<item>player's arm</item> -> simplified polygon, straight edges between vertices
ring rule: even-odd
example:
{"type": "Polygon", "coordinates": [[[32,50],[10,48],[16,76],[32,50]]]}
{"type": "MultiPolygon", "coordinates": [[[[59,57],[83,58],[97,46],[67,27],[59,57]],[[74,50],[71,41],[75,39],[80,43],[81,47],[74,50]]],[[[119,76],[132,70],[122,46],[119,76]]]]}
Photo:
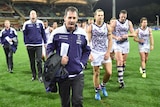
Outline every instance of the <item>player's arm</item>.
{"type": "MultiPolygon", "coordinates": [[[[91,43],[92,35],[92,25],[89,25],[87,28],[87,33],[89,46],[91,47],[91,43]]],[[[93,61],[93,57],[90,52],[89,59],[91,61],[93,61]]]]}
{"type": "Polygon", "coordinates": [[[110,26],[108,25],[107,24],[108,33],[107,38],[108,36],[108,44],[107,53],[110,53],[110,51],[112,47],[112,30],[110,26]]]}
{"type": "Polygon", "coordinates": [[[114,32],[116,25],[116,21],[115,19],[112,23],[111,25],[110,23],[110,29],[112,34],[112,38],[114,38],[116,40],[120,40],[121,38],[116,36],[116,35],[112,33],[114,32]]]}
{"type": "Polygon", "coordinates": [[[128,37],[132,37],[136,36],[133,25],[131,21],[129,21],[129,28],[130,34],[129,32],[128,37]]]}
{"type": "Polygon", "coordinates": [[[89,25],[87,29],[87,33],[88,39],[89,44],[90,44],[92,36],[92,32],[91,34],[92,29],[92,25],[89,25]]]}
{"type": "Polygon", "coordinates": [[[135,40],[135,42],[139,42],[138,35],[138,28],[135,32],[134,42],[135,40]]]}
{"type": "Polygon", "coordinates": [[[136,35],[134,30],[133,25],[131,21],[128,21],[129,27],[129,31],[130,33],[123,35],[122,38],[135,37],[136,35]]]}
{"type": "Polygon", "coordinates": [[[134,41],[138,42],[139,43],[143,43],[145,41],[143,39],[138,37],[139,33],[139,32],[138,28],[135,32],[134,41]]]}
{"type": "Polygon", "coordinates": [[[151,27],[149,30],[150,43],[150,50],[153,50],[154,48],[154,41],[152,31],[151,27]]]}
{"type": "Polygon", "coordinates": [[[107,52],[105,54],[104,59],[107,60],[110,56],[110,51],[112,47],[112,31],[109,25],[107,23],[108,35],[107,33],[108,43],[107,52]]]}
{"type": "Polygon", "coordinates": [[[112,38],[116,39],[116,35],[113,34],[114,30],[115,30],[116,22],[117,21],[112,21],[112,23],[110,25],[110,29],[112,33],[112,38]]]}

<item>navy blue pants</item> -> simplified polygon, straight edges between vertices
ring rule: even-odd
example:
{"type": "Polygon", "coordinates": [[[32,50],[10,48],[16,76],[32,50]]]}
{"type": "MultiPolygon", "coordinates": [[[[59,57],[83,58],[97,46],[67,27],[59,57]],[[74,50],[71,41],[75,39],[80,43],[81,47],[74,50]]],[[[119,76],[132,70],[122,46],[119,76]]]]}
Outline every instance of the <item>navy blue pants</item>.
{"type": "Polygon", "coordinates": [[[75,77],[69,78],[66,80],[62,82],[60,82],[58,83],[59,87],[59,92],[61,99],[61,103],[62,107],[70,107],[70,102],[72,105],[72,107],[83,107],[83,95],[84,79],[84,74],[80,74],[75,77]]]}
{"type": "Polygon", "coordinates": [[[32,77],[36,78],[36,65],[34,64],[37,64],[38,73],[38,77],[41,77],[42,75],[42,46],[27,46],[28,55],[30,60],[30,65],[32,73],[32,77]]]}
{"type": "Polygon", "coordinates": [[[13,53],[12,49],[10,45],[4,45],[3,48],[5,53],[6,59],[8,70],[13,70],[13,53]]]}

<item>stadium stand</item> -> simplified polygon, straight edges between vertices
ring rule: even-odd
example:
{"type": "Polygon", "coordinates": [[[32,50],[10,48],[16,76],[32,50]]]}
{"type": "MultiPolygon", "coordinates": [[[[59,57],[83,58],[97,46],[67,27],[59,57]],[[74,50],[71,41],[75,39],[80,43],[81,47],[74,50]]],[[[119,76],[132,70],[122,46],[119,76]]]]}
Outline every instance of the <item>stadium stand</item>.
{"type": "Polygon", "coordinates": [[[19,23],[19,19],[18,21],[19,17],[20,19],[19,14],[16,13],[12,7],[12,6],[6,3],[1,1],[0,4],[0,31],[2,29],[4,25],[3,24],[4,20],[8,19],[9,20],[11,21],[13,27],[17,28],[18,30],[20,28],[19,23]]]}
{"type": "Polygon", "coordinates": [[[62,23],[63,19],[64,13],[65,8],[72,5],[73,6],[77,7],[79,11],[80,20],[84,20],[89,18],[93,16],[93,9],[94,3],[98,1],[99,0],[1,0],[0,3],[0,31],[3,27],[3,21],[7,19],[11,21],[11,25],[16,28],[15,29],[19,30],[23,24],[24,21],[28,19],[29,19],[29,13],[31,9],[36,10],[39,18],[42,19],[46,19],[48,20],[51,25],[53,21],[58,21],[56,22],[62,23]]]}

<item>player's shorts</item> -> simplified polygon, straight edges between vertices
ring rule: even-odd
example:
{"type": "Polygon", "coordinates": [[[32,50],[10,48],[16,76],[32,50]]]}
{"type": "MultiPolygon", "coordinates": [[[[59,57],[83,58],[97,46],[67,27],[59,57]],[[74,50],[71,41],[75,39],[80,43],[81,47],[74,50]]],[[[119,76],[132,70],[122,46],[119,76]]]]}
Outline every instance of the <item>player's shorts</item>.
{"type": "Polygon", "coordinates": [[[115,43],[114,51],[117,52],[122,52],[120,53],[125,54],[129,53],[129,41],[125,41],[127,42],[119,43],[115,43]]]}
{"type": "Polygon", "coordinates": [[[150,52],[150,46],[148,45],[139,45],[139,52],[143,52],[148,53],[150,52]]]}
{"type": "Polygon", "coordinates": [[[93,57],[93,61],[91,62],[91,66],[99,66],[105,63],[111,63],[112,62],[110,56],[109,59],[105,60],[104,58],[105,52],[103,52],[91,51],[91,53],[93,57]]]}

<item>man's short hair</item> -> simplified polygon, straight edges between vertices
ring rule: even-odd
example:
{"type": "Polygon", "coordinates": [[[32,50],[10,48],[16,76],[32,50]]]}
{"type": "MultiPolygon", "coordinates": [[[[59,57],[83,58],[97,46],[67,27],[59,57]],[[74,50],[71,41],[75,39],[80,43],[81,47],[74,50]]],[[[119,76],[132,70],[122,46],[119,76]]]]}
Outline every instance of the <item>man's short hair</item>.
{"type": "Polygon", "coordinates": [[[147,18],[146,17],[142,17],[140,20],[140,24],[141,23],[145,20],[147,20],[147,18]]]}
{"type": "Polygon", "coordinates": [[[77,8],[73,6],[69,6],[69,7],[65,9],[65,17],[67,15],[68,11],[75,12],[76,12],[78,16],[78,9],[77,8]]]}
{"type": "Polygon", "coordinates": [[[95,13],[94,11],[94,16],[97,15],[97,12],[105,12],[101,9],[96,9],[95,13]]]}
{"type": "Polygon", "coordinates": [[[48,23],[48,20],[46,19],[44,20],[43,21],[43,22],[48,23]]]}
{"type": "Polygon", "coordinates": [[[116,20],[116,17],[113,17],[109,20],[116,20]]]}
{"type": "Polygon", "coordinates": [[[31,10],[30,12],[30,16],[32,12],[33,14],[33,12],[37,14],[38,13],[34,10],[31,10]]]}
{"type": "Polygon", "coordinates": [[[121,15],[121,13],[126,14],[127,14],[127,11],[125,10],[121,10],[120,13],[121,15]]]}

